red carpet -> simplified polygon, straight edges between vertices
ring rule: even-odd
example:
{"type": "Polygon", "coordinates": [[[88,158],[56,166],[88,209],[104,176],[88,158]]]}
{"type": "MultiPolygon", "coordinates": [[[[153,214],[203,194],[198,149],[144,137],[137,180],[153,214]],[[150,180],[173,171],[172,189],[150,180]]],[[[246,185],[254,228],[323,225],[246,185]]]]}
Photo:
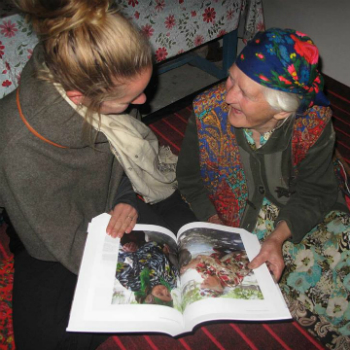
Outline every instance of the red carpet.
{"type": "Polygon", "coordinates": [[[333,79],[326,76],[325,79],[325,90],[330,101],[333,112],[333,123],[337,138],[337,149],[342,156],[348,166],[350,166],[350,88],[338,82],[333,79]]]}
{"type": "MultiPolygon", "coordinates": [[[[225,349],[246,350],[301,349],[326,349],[295,321],[286,321],[284,322],[258,323],[236,322],[218,322],[207,324],[197,328],[193,333],[177,338],[159,334],[137,335],[124,334],[111,337],[99,347],[99,350],[112,350],[116,349],[127,350],[145,349],[156,350],[169,349],[194,350],[225,349]]],[[[11,296],[13,272],[12,257],[7,248],[7,240],[4,224],[0,228],[0,340],[0,349],[15,349],[11,319],[11,296]]],[[[169,145],[175,154],[179,152],[189,116],[192,108],[188,107],[176,113],[170,113],[160,120],[150,124],[151,129],[157,134],[162,145],[169,145]]],[[[338,122],[346,123],[350,127],[350,123],[346,121],[349,117],[349,105],[344,107],[343,102],[350,103],[334,95],[331,104],[340,102],[338,107],[333,106],[335,113],[339,118],[338,122]],[[343,110],[341,117],[339,110],[343,110]]],[[[339,138],[338,143],[345,146],[345,150],[350,152],[349,141],[339,138]]],[[[350,155],[342,152],[342,153],[350,165],[350,155]]],[[[344,126],[336,125],[338,129],[344,130],[344,126]]]]}

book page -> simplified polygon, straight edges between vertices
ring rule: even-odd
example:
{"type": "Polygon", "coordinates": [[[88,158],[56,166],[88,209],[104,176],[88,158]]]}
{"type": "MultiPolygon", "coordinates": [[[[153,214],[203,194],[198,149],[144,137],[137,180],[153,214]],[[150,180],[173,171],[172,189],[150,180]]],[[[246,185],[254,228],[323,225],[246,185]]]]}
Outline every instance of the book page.
{"type": "Polygon", "coordinates": [[[183,316],[178,310],[181,304],[179,297],[180,293],[178,267],[176,256],[177,246],[175,236],[170,231],[158,226],[146,225],[136,225],[132,233],[124,235],[121,240],[110,237],[105,232],[110,218],[109,214],[103,214],[93,219],[88,229],[88,235],[67,331],[104,332],[148,332],[161,331],[172,335],[183,332],[183,316]]]}
{"type": "Polygon", "coordinates": [[[278,286],[273,280],[265,264],[254,271],[249,269],[247,265],[258,253],[260,249],[260,244],[256,236],[242,229],[206,223],[193,223],[183,227],[178,234],[179,258],[182,294],[182,307],[186,324],[190,330],[197,324],[205,321],[217,319],[252,320],[271,320],[291,318],[290,314],[278,286]]]}
{"type": "Polygon", "coordinates": [[[198,324],[211,320],[274,320],[291,318],[278,286],[273,280],[265,264],[254,271],[247,269],[247,262],[258,254],[260,247],[257,237],[244,230],[206,223],[195,223],[184,226],[179,232],[178,243],[174,234],[162,227],[149,225],[137,225],[131,234],[126,234],[121,240],[112,238],[105,233],[110,217],[107,213],[93,219],[88,229],[88,234],[67,330],[87,332],[162,332],[173,336],[190,331],[198,324]],[[178,260],[176,257],[178,247],[180,247],[178,260]]]}

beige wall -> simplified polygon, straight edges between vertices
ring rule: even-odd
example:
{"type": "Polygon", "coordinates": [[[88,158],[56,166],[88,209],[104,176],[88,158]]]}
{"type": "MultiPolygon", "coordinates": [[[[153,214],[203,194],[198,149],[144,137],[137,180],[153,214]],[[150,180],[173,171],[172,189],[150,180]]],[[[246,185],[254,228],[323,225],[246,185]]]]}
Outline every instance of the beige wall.
{"type": "Polygon", "coordinates": [[[322,62],[321,69],[323,73],[350,87],[350,0],[263,0],[265,23],[267,28],[271,27],[292,28],[307,34],[312,38],[319,49],[322,62]]]}

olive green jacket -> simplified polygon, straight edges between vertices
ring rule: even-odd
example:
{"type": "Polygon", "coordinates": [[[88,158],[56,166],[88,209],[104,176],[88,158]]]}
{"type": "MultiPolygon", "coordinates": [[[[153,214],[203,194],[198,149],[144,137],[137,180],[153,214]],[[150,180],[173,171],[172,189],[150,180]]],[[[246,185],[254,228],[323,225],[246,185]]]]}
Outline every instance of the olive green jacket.
{"type": "MultiPolygon", "coordinates": [[[[330,210],[348,211],[344,198],[339,189],[333,167],[332,156],[335,138],[335,134],[331,123],[329,122],[317,141],[308,151],[305,158],[298,165],[298,173],[296,177],[292,164],[291,140],[293,131],[293,119],[290,119],[274,132],[265,145],[254,152],[247,142],[242,129],[235,129],[235,133],[247,183],[249,200],[246,205],[240,225],[249,231],[253,231],[257,222],[258,215],[264,198],[268,199],[280,209],[276,222],[285,220],[292,232],[292,241],[298,243],[315,226],[319,223],[330,210]]],[[[177,174],[179,189],[190,205],[198,220],[205,221],[217,212],[209,198],[201,178],[199,158],[199,148],[196,123],[194,113],[189,121],[179,157],[177,169],[177,174]]]]}

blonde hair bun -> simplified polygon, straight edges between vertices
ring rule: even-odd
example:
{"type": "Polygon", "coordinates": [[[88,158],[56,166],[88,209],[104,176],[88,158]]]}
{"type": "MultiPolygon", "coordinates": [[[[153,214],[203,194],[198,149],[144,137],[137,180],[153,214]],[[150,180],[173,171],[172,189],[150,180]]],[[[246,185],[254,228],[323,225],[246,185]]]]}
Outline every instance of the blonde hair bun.
{"type": "Polygon", "coordinates": [[[97,24],[104,20],[109,10],[110,4],[110,0],[14,0],[16,6],[27,15],[27,19],[31,21],[34,29],[39,36],[45,36],[54,37],[67,31],[72,30],[84,24],[97,24]]]}
{"type": "MultiPolygon", "coordinates": [[[[19,8],[29,16],[38,35],[40,41],[38,50],[43,50],[43,67],[37,71],[37,77],[52,83],[59,83],[65,91],[79,91],[90,100],[86,116],[87,121],[93,112],[98,112],[102,102],[113,99],[117,99],[124,94],[125,81],[137,78],[147,68],[152,67],[152,54],[149,42],[132,23],[120,14],[116,9],[111,7],[109,0],[16,0],[19,8]]],[[[32,57],[37,57],[34,52],[32,57]]]]}

